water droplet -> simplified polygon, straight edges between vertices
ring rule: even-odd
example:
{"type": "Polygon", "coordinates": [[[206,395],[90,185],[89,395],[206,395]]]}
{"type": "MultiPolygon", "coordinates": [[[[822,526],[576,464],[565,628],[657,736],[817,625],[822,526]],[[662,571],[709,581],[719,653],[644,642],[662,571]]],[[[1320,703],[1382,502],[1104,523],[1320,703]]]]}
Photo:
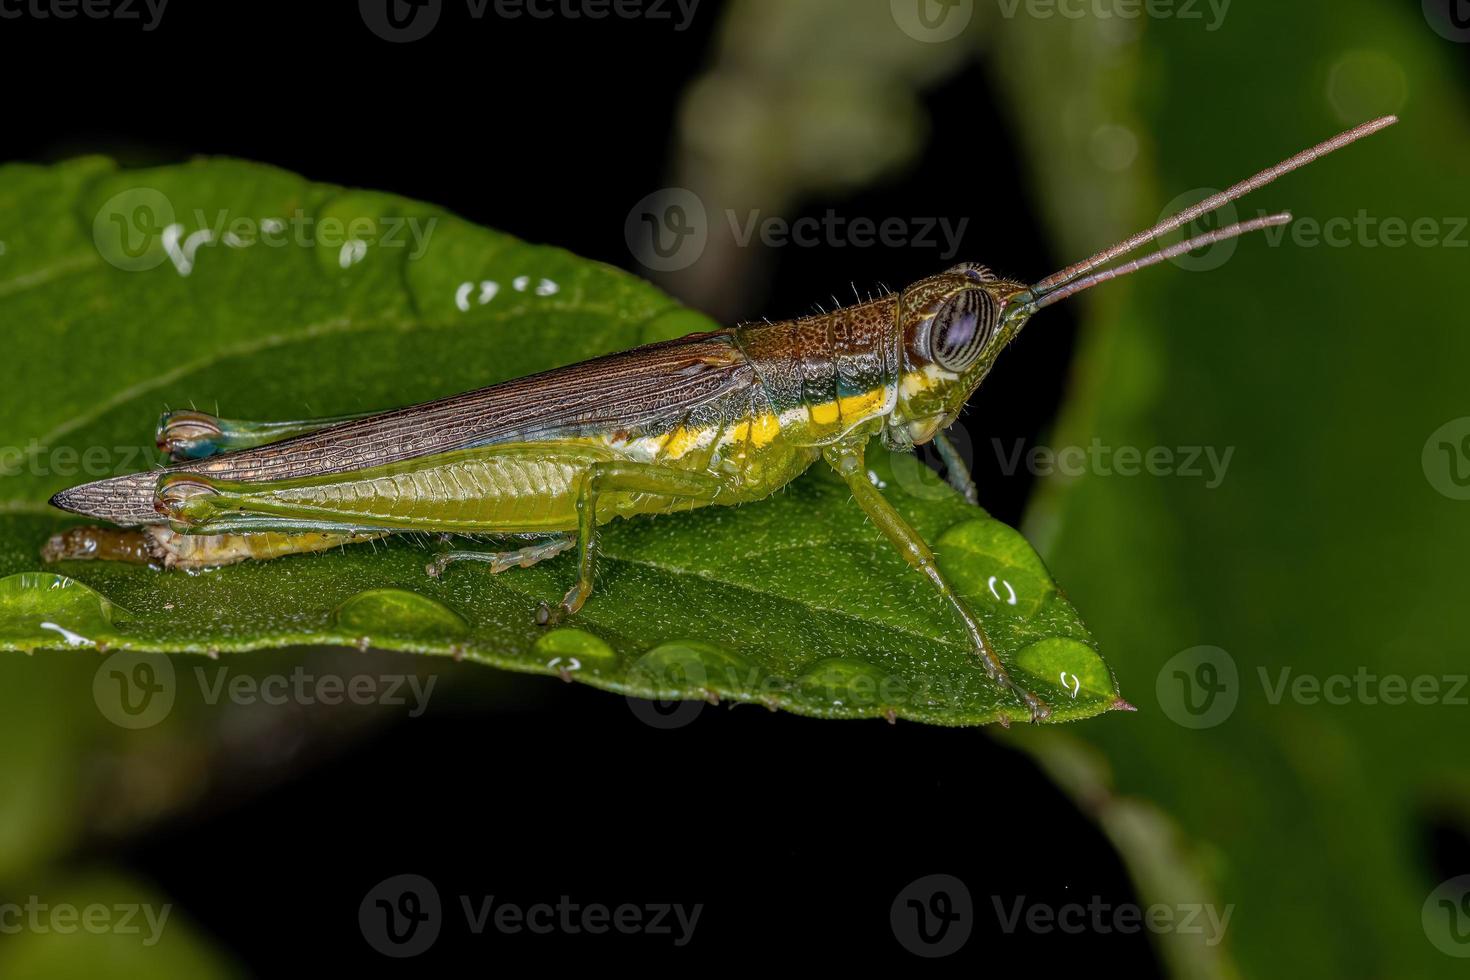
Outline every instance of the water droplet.
{"type": "Polygon", "coordinates": [[[836,709],[859,710],[866,709],[873,714],[881,714],[885,709],[908,703],[911,697],[909,689],[902,679],[871,664],[844,658],[832,658],[819,662],[801,675],[797,682],[798,689],[802,695],[836,709]]]}
{"type": "Polygon", "coordinates": [[[1091,648],[1077,640],[1055,637],[1026,646],[1016,657],[1016,665],[1027,672],[1061,689],[1068,700],[1103,698],[1111,701],[1117,697],[1111,673],[1097,653],[1091,648]]]}
{"type": "MultiPolygon", "coordinates": [[[[326,202],[304,223],[293,217],[290,226],[273,232],[263,221],[256,240],[268,246],[281,240],[280,231],[284,230],[292,244],[303,244],[313,247],[323,268],[335,273],[361,266],[365,269],[375,264],[380,270],[385,262],[401,263],[421,254],[433,229],[430,216],[404,215],[401,207],[382,195],[370,192],[349,191],[339,194],[326,202]]],[[[248,248],[257,242],[247,242],[248,248]]]]}
{"type": "Polygon", "coordinates": [[[612,647],[600,638],[583,630],[564,627],[551,630],[541,635],[535,643],[535,650],[546,658],[546,666],[565,676],[585,670],[595,671],[615,664],[618,658],[612,647]]]}
{"type": "Polygon", "coordinates": [[[85,646],[118,642],[120,638],[117,626],[128,615],[104,597],[81,583],[61,575],[32,572],[12,575],[0,580],[0,643],[25,650],[85,646]]]}
{"type": "Polygon", "coordinates": [[[1034,615],[1056,590],[1050,575],[1031,545],[1019,532],[994,519],[974,519],[952,526],[934,542],[934,550],[944,570],[959,591],[976,604],[1028,618],[1034,615]]]}
{"type": "Polygon", "coordinates": [[[349,598],[337,607],[334,613],[334,622],[340,630],[351,635],[354,640],[368,636],[377,642],[387,638],[425,640],[456,640],[469,632],[469,626],[459,615],[435,600],[403,589],[384,588],[365,591],[349,598]]]}
{"type": "Polygon", "coordinates": [[[652,689],[666,695],[677,693],[681,697],[706,698],[710,692],[718,690],[734,697],[749,698],[761,687],[764,672],[742,656],[707,643],[696,641],[673,641],[654,648],[639,658],[630,673],[652,689]]]}
{"type": "Polygon", "coordinates": [[[353,239],[343,243],[340,248],[338,257],[339,265],[342,269],[347,269],[361,261],[367,255],[367,243],[359,239],[353,239]]]}
{"type": "Polygon", "coordinates": [[[1019,603],[1015,587],[1009,582],[993,574],[988,581],[988,588],[994,598],[1008,605],[1015,606],[1019,603]]]}

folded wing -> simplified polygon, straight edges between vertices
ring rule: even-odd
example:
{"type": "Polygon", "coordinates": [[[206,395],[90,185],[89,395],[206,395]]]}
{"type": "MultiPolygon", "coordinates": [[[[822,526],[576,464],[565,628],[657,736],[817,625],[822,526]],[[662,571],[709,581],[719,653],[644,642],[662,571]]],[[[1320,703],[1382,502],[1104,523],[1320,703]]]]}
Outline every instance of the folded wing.
{"type": "Polygon", "coordinates": [[[678,417],[705,403],[758,383],[750,364],[727,331],[695,335],[603,357],[439,400],[351,421],[269,445],[81,485],[56,494],[50,503],[70,512],[124,526],[164,522],[153,506],[159,478],[166,472],[196,472],[223,481],[289,480],[342,473],[497,443],[566,437],[613,430],[641,431],[678,417]]]}

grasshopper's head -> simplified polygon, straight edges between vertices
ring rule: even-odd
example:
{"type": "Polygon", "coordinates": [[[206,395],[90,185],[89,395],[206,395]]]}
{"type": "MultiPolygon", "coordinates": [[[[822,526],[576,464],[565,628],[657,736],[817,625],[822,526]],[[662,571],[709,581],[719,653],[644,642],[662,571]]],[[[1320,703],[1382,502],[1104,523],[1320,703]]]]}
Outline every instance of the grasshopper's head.
{"type": "Polygon", "coordinates": [[[898,446],[924,443],[952,423],[993,365],[1000,351],[1017,335],[1031,313],[1028,288],[1025,284],[1000,278],[982,265],[965,263],[911,285],[900,294],[897,315],[902,343],[898,400],[885,432],[890,443],[898,446]]]}

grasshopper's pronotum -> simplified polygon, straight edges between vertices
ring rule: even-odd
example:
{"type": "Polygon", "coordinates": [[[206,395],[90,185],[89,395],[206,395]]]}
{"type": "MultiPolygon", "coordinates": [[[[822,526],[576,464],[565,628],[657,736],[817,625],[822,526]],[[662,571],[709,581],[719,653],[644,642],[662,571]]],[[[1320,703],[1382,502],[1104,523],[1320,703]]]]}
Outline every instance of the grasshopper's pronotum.
{"type": "MultiPolygon", "coordinates": [[[[997,684],[1014,690],[1036,720],[1050,713],[1040,698],[1012,683],[975,615],[947,581],[926,544],[869,480],[863,449],[874,434],[896,449],[934,441],[948,459],[955,455],[944,434],[1003,350],[1036,311],[1092,286],[1220,240],[1291,220],[1285,213],[1244,221],[1106,269],[1105,265],[1282,175],[1397,121],[1389,116],[1347,131],[1031,286],[999,277],[978,264],[960,265],[887,296],[818,316],[724,329],[618,353],[430,403],[363,417],[268,423],[232,422],[193,412],[169,413],[160,424],[157,441],[177,462],[168,468],[89,483],[55,495],[54,506],[129,529],[78,527],[54,536],[43,552],[49,561],[100,557],[191,569],[314,551],[393,533],[428,531],[505,537],[520,546],[497,552],[450,551],[432,561],[431,575],[458,561],[488,562],[492,571],[531,564],[577,547],[577,579],[558,607],[540,606],[537,621],[548,623],[578,612],[593,588],[599,525],[615,518],[753,501],[768,496],[822,458],[835,469],[879,531],[954,609],[980,664],[997,684]]],[[[950,480],[973,501],[974,489],[962,467],[949,466],[950,480]]]]}

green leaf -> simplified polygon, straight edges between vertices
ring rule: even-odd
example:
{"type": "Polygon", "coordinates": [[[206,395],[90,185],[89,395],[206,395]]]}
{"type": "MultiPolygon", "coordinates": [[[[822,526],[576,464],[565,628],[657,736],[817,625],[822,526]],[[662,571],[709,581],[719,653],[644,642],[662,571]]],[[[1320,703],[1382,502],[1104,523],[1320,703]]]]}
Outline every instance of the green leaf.
{"type": "MultiPolygon", "coordinates": [[[[0,214],[7,216],[0,270],[0,318],[15,327],[0,377],[4,487],[0,520],[0,645],[12,649],[75,646],[170,652],[223,652],[302,643],[367,645],[466,658],[510,669],[563,676],[630,695],[751,701],[822,717],[896,716],[950,725],[1026,717],[1019,704],[988,682],[940,599],[879,539],[835,476],[814,471],[769,501],[611,526],[596,595],[566,627],[547,632],[531,622],[537,600],[559,598],[574,572],[572,555],[495,577],[476,567],[456,568],[439,581],[424,574],[434,543],[410,538],[188,576],[104,563],[38,564],[38,548],[66,520],[44,504],[50,494],[75,482],[149,466],[152,423],[162,408],[193,405],[238,418],[295,418],[383,409],[441,396],[711,325],[638,279],[555,249],[528,245],[408,200],[312,184],[279,170],[228,160],[122,174],[93,158],[51,168],[13,167],[0,171],[0,214]]],[[[892,460],[875,448],[871,470],[978,608],[1003,659],[1054,706],[1056,721],[1089,717],[1116,705],[1117,691],[1084,626],[1023,537],[964,503],[910,456],[892,460]]]]}

